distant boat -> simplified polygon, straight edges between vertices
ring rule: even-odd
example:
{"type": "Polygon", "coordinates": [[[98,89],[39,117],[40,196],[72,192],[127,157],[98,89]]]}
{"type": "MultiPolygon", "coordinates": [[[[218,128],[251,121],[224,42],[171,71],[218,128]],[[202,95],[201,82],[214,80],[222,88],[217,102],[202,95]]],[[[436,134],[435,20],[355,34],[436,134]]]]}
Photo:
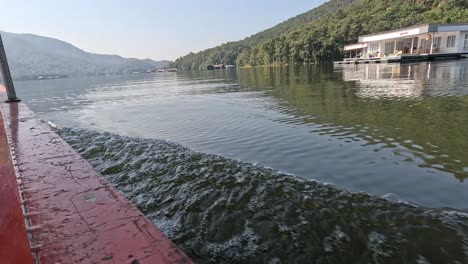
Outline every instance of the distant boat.
{"type": "Polygon", "coordinates": [[[51,79],[57,79],[68,78],[68,76],[66,75],[49,75],[51,76],[47,75],[49,76],[39,76],[35,78],[42,80],[51,79]]]}
{"type": "Polygon", "coordinates": [[[168,69],[165,71],[170,72],[177,72],[178,71],[177,68],[170,68],[172,69],[168,69]]]}
{"type": "Polygon", "coordinates": [[[207,70],[223,69],[224,69],[227,67],[223,64],[218,64],[214,65],[209,65],[207,66],[207,70]]]}
{"type": "Polygon", "coordinates": [[[157,72],[165,72],[165,70],[163,69],[158,69],[157,72]]]}
{"type": "Polygon", "coordinates": [[[236,68],[236,65],[225,65],[225,67],[226,69],[231,68],[236,68]]]}

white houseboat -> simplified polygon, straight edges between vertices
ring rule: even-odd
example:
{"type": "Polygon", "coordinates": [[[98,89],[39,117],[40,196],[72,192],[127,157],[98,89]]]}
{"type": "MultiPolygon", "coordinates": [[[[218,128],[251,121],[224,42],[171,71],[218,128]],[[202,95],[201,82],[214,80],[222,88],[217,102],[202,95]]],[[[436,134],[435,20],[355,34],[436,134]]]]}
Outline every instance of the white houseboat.
{"type": "Polygon", "coordinates": [[[348,58],[344,61],[334,62],[340,64],[382,62],[397,62],[419,60],[431,60],[443,58],[460,58],[468,55],[468,23],[462,24],[427,24],[414,26],[385,32],[360,36],[357,44],[347,45],[344,48],[348,58]]]}

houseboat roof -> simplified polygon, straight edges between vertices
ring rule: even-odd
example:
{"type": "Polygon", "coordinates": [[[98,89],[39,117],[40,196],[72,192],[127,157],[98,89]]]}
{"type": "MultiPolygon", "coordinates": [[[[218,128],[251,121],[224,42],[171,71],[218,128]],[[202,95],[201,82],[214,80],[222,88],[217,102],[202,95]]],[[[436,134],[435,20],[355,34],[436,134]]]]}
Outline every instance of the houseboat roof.
{"type": "Polygon", "coordinates": [[[344,48],[345,51],[360,49],[365,48],[368,46],[367,43],[356,43],[358,44],[345,45],[344,48]]]}
{"type": "Polygon", "coordinates": [[[359,36],[359,43],[363,43],[368,42],[384,40],[388,39],[401,38],[407,36],[412,36],[426,33],[441,32],[467,31],[468,31],[468,23],[460,23],[458,24],[422,24],[388,31],[371,34],[363,35],[359,36]]]}

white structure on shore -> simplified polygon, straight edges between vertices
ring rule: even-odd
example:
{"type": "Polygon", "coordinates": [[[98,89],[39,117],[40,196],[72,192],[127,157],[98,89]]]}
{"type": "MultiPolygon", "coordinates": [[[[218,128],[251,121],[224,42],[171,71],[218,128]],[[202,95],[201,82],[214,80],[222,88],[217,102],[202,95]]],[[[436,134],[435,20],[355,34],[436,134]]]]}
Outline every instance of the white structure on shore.
{"type": "Polygon", "coordinates": [[[349,52],[350,58],[370,59],[375,58],[400,57],[403,59],[404,56],[413,57],[419,55],[423,56],[439,54],[443,56],[448,55],[453,55],[468,54],[468,23],[463,24],[427,24],[414,26],[380,33],[359,36],[359,43],[345,46],[344,50],[349,52]]]}

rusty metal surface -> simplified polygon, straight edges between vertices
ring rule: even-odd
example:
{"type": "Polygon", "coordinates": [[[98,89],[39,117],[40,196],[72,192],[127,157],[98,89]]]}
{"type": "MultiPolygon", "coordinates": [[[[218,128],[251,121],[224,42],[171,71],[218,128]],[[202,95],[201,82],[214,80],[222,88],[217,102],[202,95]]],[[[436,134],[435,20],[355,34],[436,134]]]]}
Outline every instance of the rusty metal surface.
{"type": "Polygon", "coordinates": [[[16,154],[16,158],[23,185],[24,194],[32,225],[31,231],[41,263],[159,263],[192,263],[190,259],[184,254],[136,208],[101,176],[66,143],[45,124],[39,121],[32,112],[23,103],[1,103],[1,109],[10,133],[10,147],[16,154]]]}
{"type": "Polygon", "coordinates": [[[16,175],[10,154],[3,119],[0,112],[0,263],[10,264],[25,263],[33,263],[33,259],[31,253],[30,246],[26,230],[25,222],[23,216],[23,212],[20,205],[20,198],[16,175]]]}

